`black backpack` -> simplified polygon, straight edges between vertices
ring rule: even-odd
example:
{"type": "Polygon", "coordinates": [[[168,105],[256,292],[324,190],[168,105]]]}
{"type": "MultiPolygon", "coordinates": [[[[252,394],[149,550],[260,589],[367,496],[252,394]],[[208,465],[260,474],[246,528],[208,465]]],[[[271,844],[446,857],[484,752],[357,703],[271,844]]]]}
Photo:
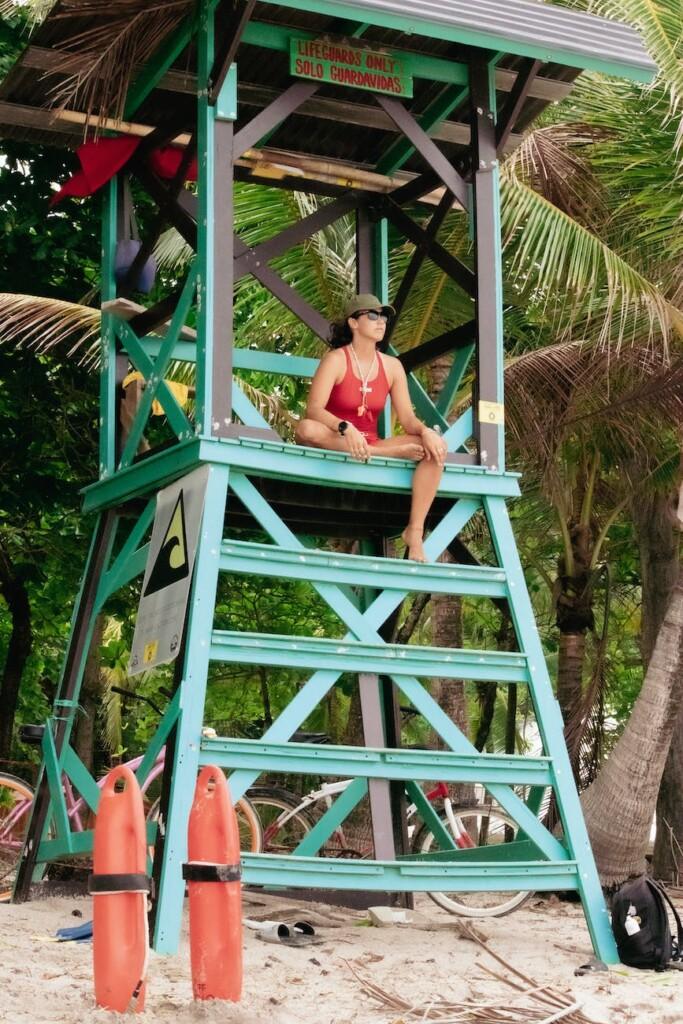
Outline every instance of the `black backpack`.
{"type": "Polygon", "coordinates": [[[664,888],[652,879],[641,877],[624,884],[615,894],[612,901],[612,927],[621,961],[625,964],[637,968],[660,971],[667,970],[673,960],[679,960],[683,951],[683,927],[680,917],[664,888]],[[667,903],[672,910],[677,926],[677,940],[673,942],[667,911],[667,903]]]}

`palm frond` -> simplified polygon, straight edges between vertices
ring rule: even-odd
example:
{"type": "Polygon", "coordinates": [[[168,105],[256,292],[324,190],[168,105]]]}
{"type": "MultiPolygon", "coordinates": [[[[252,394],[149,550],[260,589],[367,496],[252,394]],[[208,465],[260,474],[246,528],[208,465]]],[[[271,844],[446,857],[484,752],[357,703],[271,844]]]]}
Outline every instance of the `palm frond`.
{"type": "Polygon", "coordinates": [[[0,343],[14,342],[33,348],[39,352],[47,352],[59,345],[67,343],[67,357],[79,353],[82,360],[87,362],[98,352],[101,321],[101,310],[61,300],[14,293],[0,293],[0,343]]]}
{"type": "Polygon", "coordinates": [[[674,367],[648,347],[625,347],[617,354],[579,342],[570,342],[525,354],[511,361],[505,371],[507,434],[512,461],[521,466],[546,494],[558,494],[558,488],[566,488],[566,473],[574,472],[589,452],[600,452],[605,485],[622,499],[629,488],[634,491],[678,450],[678,432],[683,421],[683,367],[680,361],[674,367]]]}
{"type": "Polygon", "coordinates": [[[44,20],[50,10],[55,4],[55,0],[21,0],[21,3],[16,0],[0,0],[0,17],[9,19],[17,16],[21,16],[25,18],[27,23],[30,28],[34,27],[44,20]]]}
{"type": "Polygon", "coordinates": [[[660,290],[602,240],[520,180],[511,171],[505,171],[502,186],[502,223],[506,256],[520,288],[533,293],[538,304],[550,307],[551,297],[558,301],[556,316],[558,323],[563,315],[571,326],[579,322],[599,324],[598,342],[605,345],[615,327],[617,348],[625,340],[630,317],[644,326],[643,332],[652,340],[657,333],[666,351],[671,333],[683,336],[683,312],[671,304],[660,290]]]}
{"type": "Polygon", "coordinates": [[[293,439],[294,428],[298,422],[297,418],[291,414],[281,396],[273,392],[268,393],[261,389],[254,387],[243,379],[239,379],[239,384],[250,401],[264,417],[272,428],[284,439],[293,439]]]}
{"type": "Polygon", "coordinates": [[[607,128],[573,121],[569,123],[556,123],[531,130],[506,162],[506,170],[542,195],[555,206],[587,227],[595,230],[604,223],[607,215],[607,207],[605,191],[593,169],[589,158],[596,143],[610,136],[607,128]]]}
{"type": "MultiPolygon", "coordinates": [[[[668,98],[660,84],[646,90],[637,84],[607,79],[593,72],[581,76],[572,92],[570,100],[549,110],[556,121],[561,113],[563,123],[549,126],[553,140],[562,149],[567,148],[586,161],[591,176],[599,183],[610,219],[603,219],[597,232],[612,247],[648,277],[662,283],[661,289],[672,295],[670,282],[680,280],[683,261],[683,191],[680,186],[680,166],[676,146],[676,125],[668,115],[668,98]],[[587,152],[580,137],[586,122],[595,128],[597,135],[587,152]],[[567,131],[557,136],[552,133],[556,127],[567,131]],[[577,138],[571,137],[574,126],[577,130],[577,138]]],[[[529,182],[521,172],[520,177],[542,192],[536,181],[529,182]]],[[[533,138],[539,133],[535,129],[529,136],[533,138]]],[[[564,208],[561,200],[555,204],[564,208]]]]}
{"type": "Polygon", "coordinates": [[[567,0],[571,4],[628,24],[638,29],[651,56],[659,68],[657,83],[665,87],[668,97],[670,116],[678,121],[677,138],[679,146],[683,139],[683,60],[683,11],[679,0],[567,0]]]}
{"type": "Polygon", "coordinates": [[[51,106],[78,106],[88,114],[88,122],[103,123],[106,118],[119,119],[123,117],[127,93],[138,67],[148,62],[166,38],[193,9],[192,0],[166,0],[150,3],[145,0],[112,0],[111,4],[100,0],[63,0],[53,17],[57,19],[89,18],[94,24],[71,36],[66,46],[57,52],[59,56],[54,69],[67,77],[50,93],[51,106]]]}
{"type": "Polygon", "coordinates": [[[191,261],[194,255],[194,251],[175,228],[171,227],[161,234],[154,247],[153,254],[158,268],[164,270],[172,272],[178,275],[191,261]]]}

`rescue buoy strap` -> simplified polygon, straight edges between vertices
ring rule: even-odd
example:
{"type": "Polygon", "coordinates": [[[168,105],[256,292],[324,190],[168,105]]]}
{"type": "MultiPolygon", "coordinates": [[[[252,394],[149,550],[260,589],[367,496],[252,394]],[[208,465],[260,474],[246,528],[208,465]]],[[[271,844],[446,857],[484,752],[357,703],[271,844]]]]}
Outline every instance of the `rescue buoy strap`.
{"type": "Polygon", "coordinates": [[[241,881],[241,864],[221,864],[205,862],[190,862],[183,865],[182,875],[184,880],[190,882],[228,882],[241,881]]]}
{"type": "Polygon", "coordinates": [[[92,895],[125,892],[139,892],[150,893],[152,889],[152,879],[144,873],[115,873],[109,874],[99,873],[90,875],[88,881],[88,890],[92,895]]]}

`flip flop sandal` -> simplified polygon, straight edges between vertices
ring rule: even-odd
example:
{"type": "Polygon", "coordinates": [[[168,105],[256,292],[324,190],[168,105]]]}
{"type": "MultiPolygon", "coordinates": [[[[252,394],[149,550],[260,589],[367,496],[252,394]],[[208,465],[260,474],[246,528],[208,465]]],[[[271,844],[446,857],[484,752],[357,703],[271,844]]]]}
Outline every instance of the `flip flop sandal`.
{"type": "Polygon", "coordinates": [[[54,935],[59,942],[72,941],[80,942],[92,939],[93,933],[93,922],[89,921],[78,926],[59,928],[54,935]]]}
{"type": "Polygon", "coordinates": [[[287,924],[274,922],[257,933],[257,938],[265,942],[290,946],[305,946],[322,943],[321,939],[317,937],[311,925],[305,922],[298,922],[290,928],[287,924]]]}
{"type": "Polygon", "coordinates": [[[574,970],[574,976],[581,976],[593,973],[609,972],[608,966],[603,962],[599,960],[592,960],[574,970]]]}

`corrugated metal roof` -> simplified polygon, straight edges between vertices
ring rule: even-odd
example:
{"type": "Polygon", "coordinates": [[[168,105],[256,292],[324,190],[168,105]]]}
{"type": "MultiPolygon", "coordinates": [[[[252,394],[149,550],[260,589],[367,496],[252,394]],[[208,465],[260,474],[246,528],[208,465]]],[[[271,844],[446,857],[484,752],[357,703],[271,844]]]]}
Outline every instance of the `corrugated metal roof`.
{"type": "Polygon", "coordinates": [[[628,25],[572,9],[534,0],[262,0],[269,4],[310,11],[323,12],[337,17],[361,19],[403,31],[431,36],[559,63],[584,69],[592,69],[648,82],[658,70],[648,54],[637,31],[628,25]]]}

